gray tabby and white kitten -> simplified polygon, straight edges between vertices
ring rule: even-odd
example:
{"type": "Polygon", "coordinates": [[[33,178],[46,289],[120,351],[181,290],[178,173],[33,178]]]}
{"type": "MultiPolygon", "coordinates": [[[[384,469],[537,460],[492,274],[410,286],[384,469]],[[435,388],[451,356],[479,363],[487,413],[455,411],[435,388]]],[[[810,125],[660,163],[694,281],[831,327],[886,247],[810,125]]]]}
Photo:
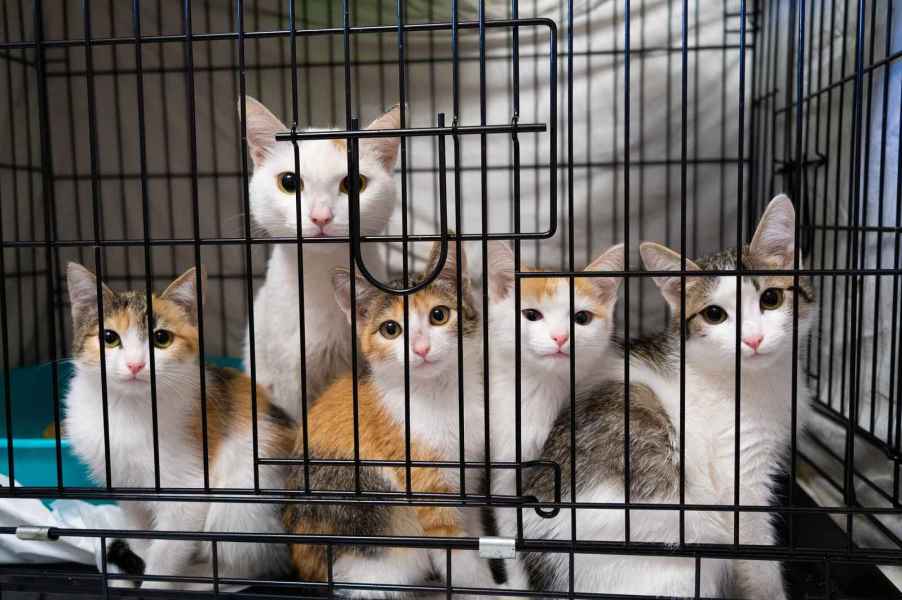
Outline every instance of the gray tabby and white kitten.
{"type": "MultiPolygon", "coordinates": [[[[270,389],[274,402],[294,417],[299,416],[301,382],[304,378],[309,401],[313,401],[336,376],[350,368],[351,354],[350,326],[333,299],[332,274],[335,268],[349,266],[349,243],[316,243],[303,246],[303,277],[306,369],[302,373],[300,355],[298,253],[295,243],[273,244],[265,281],[254,301],[254,345],[256,381],[270,389]]],[[[254,170],[250,185],[250,208],[255,222],[273,237],[296,237],[299,230],[304,239],[348,236],[350,228],[349,190],[346,141],[342,140],[306,140],[298,143],[299,172],[295,173],[294,145],[290,142],[275,142],[275,134],[289,129],[261,103],[248,96],[246,102],[247,139],[254,170]],[[301,188],[301,216],[296,214],[296,191],[301,188]]],[[[359,167],[360,230],[363,235],[379,234],[386,227],[396,204],[396,190],[393,174],[401,138],[372,138],[360,140],[359,167]]],[[[368,129],[395,129],[400,127],[400,110],[397,106],[368,125],[368,129]]],[[[375,252],[366,252],[366,263],[374,273],[380,273],[383,265],[375,252]]],[[[245,369],[250,369],[250,339],[247,335],[243,354],[245,369]]]]}
{"type": "MultiPolygon", "coordinates": [[[[678,503],[680,467],[680,328],[685,320],[685,501],[690,504],[734,505],[735,424],[736,276],[686,276],[685,318],[681,312],[681,277],[663,276],[654,278],[674,315],[670,328],[653,338],[632,342],[630,349],[630,502],[678,503]]],[[[739,502],[743,505],[768,506],[773,499],[776,477],[785,470],[790,445],[794,368],[797,372],[796,409],[799,428],[803,427],[810,408],[800,361],[792,362],[794,311],[798,312],[798,351],[803,355],[805,340],[815,316],[814,290],[806,279],[783,275],[747,276],[741,278],[741,361],[739,477],[739,502]]],[[[621,362],[607,382],[576,400],[578,502],[624,502],[624,387],[621,362]]],[[[695,563],[694,558],[577,554],[575,558],[575,592],[691,596],[695,595],[695,563]]],[[[787,598],[778,562],[701,560],[700,593],[706,597],[733,593],[741,597],[766,600],[787,598]]],[[[742,250],[741,261],[746,270],[792,269],[796,250],[794,242],[795,215],[791,201],[781,194],[769,203],[751,243],[742,250]]],[[[678,511],[644,511],[630,510],[630,541],[679,544],[678,511]]],[[[733,543],[733,513],[721,511],[686,511],[684,540],[688,543],[733,543]]],[[[622,542],[625,537],[624,511],[584,509],[577,513],[577,535],[580,540],[622,542]]],[[[568,555],[532,553],[525,557],[533,588],[541,591],[568,589],[568,555]]],[[[542,458],[562,464],[563,492],[570,498],[570,407],[560,416],[545,445],[542,458]]],[[[743,544],[773,545],[777,540],[770,513],[746,511],[739,520],[739,541],[743,544]]],[[[528,538],[571,538],[569,510],[552,519],[542,519],[532,511],[524,511],[524,535],[528,538]]],[[[657,244],[642,243],[641,252],[646,268],[655,271],[680,270],[681,255],[657,244]]],[[[686,260],[687,271],[734,270],[739,259],[736,250],[728,250],[694,262],[686,260]]],[[[553,486],[549,473],[534,473],[523,492],[549,500],[553,486]]]]}

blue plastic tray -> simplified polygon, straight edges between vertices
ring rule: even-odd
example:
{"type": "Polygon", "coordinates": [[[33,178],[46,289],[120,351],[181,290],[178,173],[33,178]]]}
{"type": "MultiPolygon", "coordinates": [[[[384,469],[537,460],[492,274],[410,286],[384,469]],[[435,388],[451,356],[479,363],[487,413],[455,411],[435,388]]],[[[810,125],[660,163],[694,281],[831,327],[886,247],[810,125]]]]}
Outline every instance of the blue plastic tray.
{"type": "MultiPolygon", "coordinates": [[[[12,369],[10,375],[14,477],[21,485],[39,487],[57,487],[57,469],[56,442],[50,429],[50,437],[44,437],[44,433],[54,421],[54,408],[51,363],[12,369]]],[[[63,438],[61,445],[63,486],[68,487],[97,487],[90,478],[87,469],[73,454],[69,443],[63,438]]],[[[5,386],[0,372],[0,466],[0,473],[9,476],[9,448],[6,409],[5,386]]],[[[68,363],[58,363],[58,369],[61,418],[64,413],[62,400],[65,396],[69,381],[73,373],[73,366],[68,363]]],[[[241,369],[241,360],[233,358],[211,358],[210,363],[241,369]]]]}

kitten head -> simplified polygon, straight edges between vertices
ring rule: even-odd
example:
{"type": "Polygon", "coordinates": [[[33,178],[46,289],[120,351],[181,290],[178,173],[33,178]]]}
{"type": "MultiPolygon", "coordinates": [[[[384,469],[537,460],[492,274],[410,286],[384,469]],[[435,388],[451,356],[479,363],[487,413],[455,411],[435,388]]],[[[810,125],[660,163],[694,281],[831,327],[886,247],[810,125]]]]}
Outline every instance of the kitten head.
{"type": "MultiPolygon", "coordinates": [[[[375,288],[360,274],[356,274],[355,283],[358,347],[377,376],[402,377],[404,370],[405,343],[409,346],[410,380],[427,380],[458,373],[458,321],[462,320],[463,343],[479,337],[478,312],[472,297],[465,256],[456,254],[456,244],[449,242],[447,258],[443,270],[433,282],[423,289],[409,296],[408,330],[404,330],[404,297],[385,293],[375,288]],[[461,310],[457,311],[457,284],[458,270],[462,279],[461,310]]],[[[350,275],[346,269],[337,269],[333,278],[336,300],[350,320],[351,316],[350,275]]],[[[428,268],[414,282],[432,272],[438,260],[440,244],[435,242],[428,268]]],[[[392,282],[391,287],[401,287],[402,282],[392,282]]]]}
{"type": "MultiPolygon", "coordinates": [[[[276,142],[274,135],[289,129],[261,103],[247,96],[246,107],[247,144],[255,167],[249,188],[251,211],[255,221],[271,235],[277,237],[297,236],[298,225],[304,238],[347,236],[350,230],[350,217],[347,148],[345,140],[310,140],[298,142],[299,172],[295,173],[294,145],[290,142],[276,142]],[[300,220],[296,212],[296,191],[300,187],[300,220]]],[[[361,234],[368,235],[380,233],[387,225],[395,205],[396,193],[393,173],[401,138],[370,138],[359,141],[359,193],[361,234]]],[[[400,127],[400,107],[395,107],[371,123],[367,129],[395,129],[400,127]]]]}
{"type": "MultiPolygon", "coordinates": [[[[98,320],[97,283],[95,275],[80,264],[68,263],[67,275],[73,325],[73,357],[79,370],[100,373],[100,333],[104,338],[106,371],[108,388],[112,394],[149,395],[150,370],[146,292],[142,291],[115,292],[101,283],[103,322],[102,327],[98,320]]],[[[159,296],[154,295],[152,301],[154,322],[151,337],[154,354],[156,380],[160,386],[184,384],[197,370],[198,350],[196,276],[193,267],[178,278],[159,296]]]]}
{"type": "MultiPolygon", "coordinates": [[[[524,371],[554,374],[562,377],[569,376],[571,344],[571,319],[576,340],[576,372],[577,378],[595,368],[609,345],[612,329],[612,320],[621,278],[608,276],[574,278],[574,311],[571,316],[569,279],[563,278],[522,278],[521,285],[520,315],[515,315],[514,288],[514,255],[508,243],[489,241],[488,258],[488,281],[490,300],[490,330],[493,342],[513,353],[515,348],[515,316],[520,319],[521,335],[521,364],[524,371]]],[[[624,250],[621,243],[603,251],[584,271],[621,271],[624,264],[624,250]]]]}
{"type": "MultiPolygon", "coordinates": [[[[742,368],[751,370],[765,368],[790,359],[792,350],[794,307],[798,307],[799,340],[804,340],[814,319],[816,310],[814,290],[806,277],[800,277],[798,287],[794,287],[793,277],[786,275],[744,276],[740,287],[742,368]]],[[[735,367],[737,301],[736,276],[686,276],[687,359],[695,365],[731,371],[735,367]]],[[[742,249],[741,259],[743,267],[750,270],[792,270],[796,249],[794,243],[795,214],[792,202],[784,195],[779,195],[771,201],[763,214],[750,244],[742,249]]],[[[654,271],[680,270],[682,257],[677,253],[656,243],[642,243],[641,253],[646,269],[654,271]]],[[[735,248],[696,261],[686,260],[686,269],[691,271],[736,269],[738,257],[735,248]]],[[[674,326],[679,332],[681,285],[680,277],[656,277],[655,281],[675,316],[674,326]]]]}

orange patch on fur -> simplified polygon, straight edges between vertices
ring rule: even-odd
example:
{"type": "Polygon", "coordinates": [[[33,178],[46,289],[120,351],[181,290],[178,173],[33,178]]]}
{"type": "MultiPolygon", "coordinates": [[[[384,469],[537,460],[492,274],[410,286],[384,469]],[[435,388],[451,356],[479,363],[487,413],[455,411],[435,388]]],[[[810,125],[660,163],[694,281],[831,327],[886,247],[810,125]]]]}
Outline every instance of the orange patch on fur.
{"type": "MultiPolygon", "coordinates": [[[[354,455],[353,379],[349,374],[331,385],[312,407],[308,416],[309,452],[313,459],[351,459],[354,455]]],[[[363,380],[358,384],[359,455],[362,460],[405,460],[404,429],[386,412],[376,389],[370,382],[363,380]]],[[[393,507],[394,534],[402,535],[458,536],[462,534],[462,518],[459,509],[452,507],[393,507]]],[[[459,490],[444,476],[441,469],[430,467],[412,467],[411,472],[411,489],[416,492],[454,494],[459,490]]],[[[302,575],[318,576],[325,573],[324,554],[308,544],[306,549],[291,549],[295,566],[302,575]]],[[[411,461],[441,461],[439,454],[419,440],[411,440],[411,461]]],[[[318,523],[301,523],[291,533],[340,533],[334,524],[318,523]]],[[[396,491],[406,491],[406,472],[403,466],[384,469],[392,480],[396,491]]],[[[303,441],[299,430],[293,454],[299,457],[303,452],[303,441]]]]}
{"type": "MultiPolygon", "coordinates": [[[[565,278],[522,278],[521,283],[521,306],[528,307],[552,299],[562,290],[565,295],[569,292],[569,280],[565,278]]],[[[606,319],[610,317],[608,306],[601,301],[599,290],[595,286],[591,277],[574,277],[574,299],[582,295],[584,304],[587,298],[594,315],[598,318],[606,319]]]]}

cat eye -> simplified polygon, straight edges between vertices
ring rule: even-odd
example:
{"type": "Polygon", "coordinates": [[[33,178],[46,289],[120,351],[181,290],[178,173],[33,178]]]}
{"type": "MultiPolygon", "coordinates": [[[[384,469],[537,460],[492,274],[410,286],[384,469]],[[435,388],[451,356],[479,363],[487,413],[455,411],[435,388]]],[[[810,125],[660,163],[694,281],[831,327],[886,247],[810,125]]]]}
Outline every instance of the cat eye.
{"type": "Polygon", "coordinates": [[[303,183],[302,179],[292,172],[283,172],[276,176],[277,185],[281,191],[287,194],[295,194],[298,189],[303,190],[303,183]]]}
{"type": "Polygon", "coordinates": [[[784,301],[784,293],[782,289],[776,288],[768,288],[760,295],[760,306],[762,310],[774,310],[780,307],[784,301]]]}
{"type": "Polygon", "coordinates": [[[379,328],[380,334],[387,339],[393,339],[398,337],[402,331],[401,325],[394,321],[390,320],[382,323],[379,328]]]}
{"type": "Polygon", "coordinates": [[[448,322],[450,315],[450,308],[441,304],[440,306],[434,307],[430,312],[430,323],[433,325],[442,325],[448,322]]]}
{"type": "Polygon", "coordinates": [[[710,305],[701,311],[702,316],[709,324],[718,324],[724,322],[727,317],[726,311],[722,308],[716,305],[710,305]]]}
{"type": "Polygon", "coordinates": [[[592,321],[594,317],[593,313],[589,311],[584,310],[577,312],[574,316],[574,322],[579,325],[588,325],[592,321]]]}
{"type": "MultiPolygon", "coordinates": [[[[344,194],[349,194],[350,188],[350,182],[347,176],[341,180],[340,185],[340,192],[344,194]]],[[[358,184],[358,193],[362,193],[366,188],[368,182],[366,177],[363,175],[359,175],[358,184]]]]}
{"type": "Polygon", "coordinates": [[[154,346],[160,349],[168,348],[172,343],[174,339],[173,335],[169,330],[159,329],[154,332],[153,336],[154,346]]]}
{"type": "Polygon", "coordinates": [[[121,340],[119,335],[115,331],[107,329],[103,333],[103,337],[105,346],[111,348],[115,348],[121,346],[121,340]]]}
{"type": "Polygon", "coordinates": [[[542,319],[543,317],[542,313],[534,309],[523,309],[521,312],[524,317],[529,321],[537,321],[542,319]]]}

